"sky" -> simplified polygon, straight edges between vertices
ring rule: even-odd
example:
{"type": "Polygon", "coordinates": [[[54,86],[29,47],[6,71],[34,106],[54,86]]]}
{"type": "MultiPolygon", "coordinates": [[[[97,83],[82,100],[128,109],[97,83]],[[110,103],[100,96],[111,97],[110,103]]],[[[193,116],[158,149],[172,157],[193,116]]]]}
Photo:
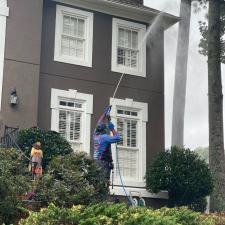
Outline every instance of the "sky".
{"type": "MultiPolygon", "coordinates": [[[[204,19],[205,12],[194,13],[192,9],[190,36],[189,55],[188,66],[187,80],[186,101],[185,111],[184,134],[184,146],[193,150],[198,147],[204,147],[208,146],[208,99],[207,94],[208,90],[207,65],[207,58],[198,53],[198,46],[201,36],[199,30],[198,21],[204,19]]],[[[165,145],[168,149],[171,145],[172,121],[173,93],[175,72],[176,49],[177,45],[178,23],[170,28],[165,33],[165,145]]],[[[180,0],[144,0],[145,5],[153,8],[179,16],[180,4],[180,0]]],[[[223,87],[225,84],[225,80],[223,76],[225,76],[225,65],[222,65],[222,72],[223,87]]]]}

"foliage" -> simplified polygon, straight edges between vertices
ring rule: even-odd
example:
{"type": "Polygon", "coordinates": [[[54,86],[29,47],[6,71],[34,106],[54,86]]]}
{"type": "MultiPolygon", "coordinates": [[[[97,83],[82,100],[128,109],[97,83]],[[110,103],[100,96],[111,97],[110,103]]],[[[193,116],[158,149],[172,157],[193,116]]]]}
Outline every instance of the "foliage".
{"type": "Polygon", "coordinates": [[[166,150],[165,152],[160,152],[156,157],[152,165],[148,167],[146,175],[146,186],[149,191],[156,193],[162,190],[168,191],[169,197],[169,206],[181,206],[185,205],[196,210],[203,207],[203,208],[207,205],[198,205],[200,203],[204,204],[205,200],[201,199],[210,194],[213,188],[213,184],[211,174],[207,164],[204,160],[201,160],[199,156],[194,152],[188,149],[173,146],[170,150],[166,150]]]}
{"type": "MultiPolygon", "coordinates": [[[[199,24],[199,29],[202,36],[202,37],[199,44],[200,49],[199,51],[201,55],[207,56],[208,54],[208,24],[204,21],[200,21],[199,24]]],[[[225,38],[224,40],[225,34],[225,1],[223,0],[221,0],[221,17],[220,15],[221,21],[220,19],[221,25],[221,36],[220,40],[221,46],[221,62],[224,63],[225,63],[225,38]]],[[[199,1],[201,2],[201,6],[206,7],[207,1],[205,0],[203,1],[199,1]]]]}
{"type": "Polygon", "coordinates": [[[56,157],[50,162],[48,170],[40,179],[37,184],[36,195],[35,199],[42,202],[42,204],[46,205],[49,203],[53,203],[58,206],[70,207],[74,204],[88,204],[92,202],[98,202],[106,199],[108,193],[108,189],[105,184],[106,182],[103,173],[101,169],[94,160],[90,158],[84,153],[80,152],[81,153],[72,153],[64,156],[60,156],[56,157]]]}
{"type": "MultiPolygon", "coordinates": [[[[218,220],[218,216],[214,215],[210,216],[204,216],[199,213],[194,212],[184,207],[180,208],[163,208],[156,210],[145,208],[128,208],[123,204],[111,204],[103,203],[99,204],[85,207],[80,205],[74,206],[68,209],[63,208],[59,208],[52,204],[47,208],[43,209],[39,212],[31,212],[28,218],[20,221],[19,225],[31,225],[29,224],[38,225],[44,224],[53,225],[69,224],[78,225],[146,225],[152,224],[157,225],[219,225],[218,220]]],[[[225,218],[221,217],[220,220],[221,224],[225,224],[225,218]]]]}
{"type": "Polygon", "coordinates": [[[0,151],[0,224],[4,223],[9,224],[14,223],[17,218],[21,212],[20,208],[21,206],[21,201],[20,197],[30,188],[30,184],[29,177],[25,175],[27,175],[27,169],[22,162],[21,155],[17,150],[13,149],[5,149],[1,148],[0,151]]]}
{"type": "Polygon", "coordinates": [[[41,149],[43,150],[43,156],[44,154],[43,162],[43,166],[45,169],[45,167],[54,156],[60,155],[64,155],[68,154],[72,152],[72,149],[70,145],[67,141],[67,140],[63,138],[60,134],[54,131],[50,131],[42,130],[38,128],[32,128],[28,129],[25,129],[20,131],[18,135],[17,142],[26,155],[29,157],[32,146],[35,142],[40,141],[42,145],[41,149]]]}

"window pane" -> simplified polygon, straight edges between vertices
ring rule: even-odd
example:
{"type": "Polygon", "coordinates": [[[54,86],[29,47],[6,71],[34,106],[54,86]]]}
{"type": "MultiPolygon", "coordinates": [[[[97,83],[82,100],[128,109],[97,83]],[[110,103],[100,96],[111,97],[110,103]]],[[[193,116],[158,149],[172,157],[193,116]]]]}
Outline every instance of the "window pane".
{"type": "Polygon", "coordinates": [[[70,38],[70,42],[69,55],[72,56],[76,56],[76,39],[72,38],[70,38]]]}
{"type": "Polygon", "coordinates": [[[85,26],[84,28],[85,21],[81,19],[78,19],[78,37],[79,37],[83,38],[84,36],[84,30],[85,26]]]}
{"type": "Polygon", "coordinates": [[[77,40],[76,57],[79,58],[84,58],[84,41],[82,40],[77,40]]]}
{"type": "Polygon", "coordinates": [[[137,49],[138,47],[138,32],[134,31],[132,31],[132,47],[133,49],[137,49]]]}
{"type": "Polygon", "coordinates": [[[117,110],[118,115],[119,114],[123,114],[125,112],[122,110],[117,110]]]}
{"type": "Polygon", "coordinates": [[[69,36],[70,32],[70,17],[69,16],[65,16],[64,14],[63,19],[63,32],[64,34],[68,34],[69,36]]]}
{"type": "Polygon", "coordinates": [[[70,41],[69,37],[63,36],[62,37],[62,45],[61,52],[62,50],[62,55],[69,55],[69,49],[70,41]]]}
{"type": "Polygon", "coordinates": [[[129,48],[131,48],[131,31],[129,30],[125,30],[124,46],[124,47],[129,48]]]}
{"type": "Polygon", "coordinates": [[[66,106],[67,104],[68,103],[64,101],[60,101],[59,104],[63,106],[66,106]]]}
{"type": "MultiPolygon", "coordinates": [[[[119,148],[118,153],[118,162],[116,163],[119,163],[120,172],[123,177],[130,178],[136,178],[138,175],[137,171],[138,165],[138,151],[134,150],[125,149],[121,148],[119,148]]],[[[116,166],[116,173],[117,177],[119,174],[118,169],[116,166]]]]}
{"type": "Polygon", "coordinates": [[[71,22],[70,27],[71,25],[71,31],[70,35],[73,36],[77,36],[77,22],[78,24],[77,18],[75,18],[71,17],[71,22]]]}
{"type": "Polygon", "coordinates": [[[133,116],[137,116],[137,112],[131,112],[132,117],[133,116]]]}
{"type": "Polygon", "coordinates": [[[74,103],[72,102],[68,102],[68,106],[70,107],[74,107],[74,103]]]}
{"type": "Polygon", "coordinates": [[[120,47],[124,47],[124,29],[123,28],[119,28],[118,37],[118,44],[120,47]]]}

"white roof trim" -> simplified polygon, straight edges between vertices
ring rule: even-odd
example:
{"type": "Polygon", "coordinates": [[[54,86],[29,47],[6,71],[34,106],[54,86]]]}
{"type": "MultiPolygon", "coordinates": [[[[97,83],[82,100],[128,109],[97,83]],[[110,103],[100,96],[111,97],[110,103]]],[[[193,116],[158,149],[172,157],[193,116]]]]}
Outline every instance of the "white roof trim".
{"type": "MultiPolygon", "coordinates": [[[[100,12],[105,13],[116,16],[130,19],[149,24],[151,24],[152,20],[160,13],[160,11],[154,10],[148,10],[141,8],[140,8],[133,6],[129,6],[126,4],[120,4],[103,0],[51,0],[53,1],[66,4],[71,5],[78,7],[85,8],[91,10],[100,12]]],[[[163,13],[164,21],[165,19],[164,29],[166,29],[176,23],[180,19],[177,17],[167,13],[163,13]]]]}

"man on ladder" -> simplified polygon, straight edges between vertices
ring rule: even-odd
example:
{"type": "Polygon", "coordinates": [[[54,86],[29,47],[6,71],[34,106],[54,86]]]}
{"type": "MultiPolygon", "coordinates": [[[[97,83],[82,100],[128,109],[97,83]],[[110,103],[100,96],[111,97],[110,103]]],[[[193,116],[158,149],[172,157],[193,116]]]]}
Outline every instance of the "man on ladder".
{"type": "Polygon", "coordinates": [[[111,109],[111,105],[105,109],[105,110],[98,121],[97,126],[94,132],[93,138],[94,146],[94,158],[99,164],[105,173],[105,176],[108,181],[107,185],[109,186],[110,182],[110,177],[111,171],[113,168],[113,162],[111,148],[111,144],[119,142],[121,138],[114,128],[114,124],[111,121],[110,115],[109,114],[111,109]]]}

